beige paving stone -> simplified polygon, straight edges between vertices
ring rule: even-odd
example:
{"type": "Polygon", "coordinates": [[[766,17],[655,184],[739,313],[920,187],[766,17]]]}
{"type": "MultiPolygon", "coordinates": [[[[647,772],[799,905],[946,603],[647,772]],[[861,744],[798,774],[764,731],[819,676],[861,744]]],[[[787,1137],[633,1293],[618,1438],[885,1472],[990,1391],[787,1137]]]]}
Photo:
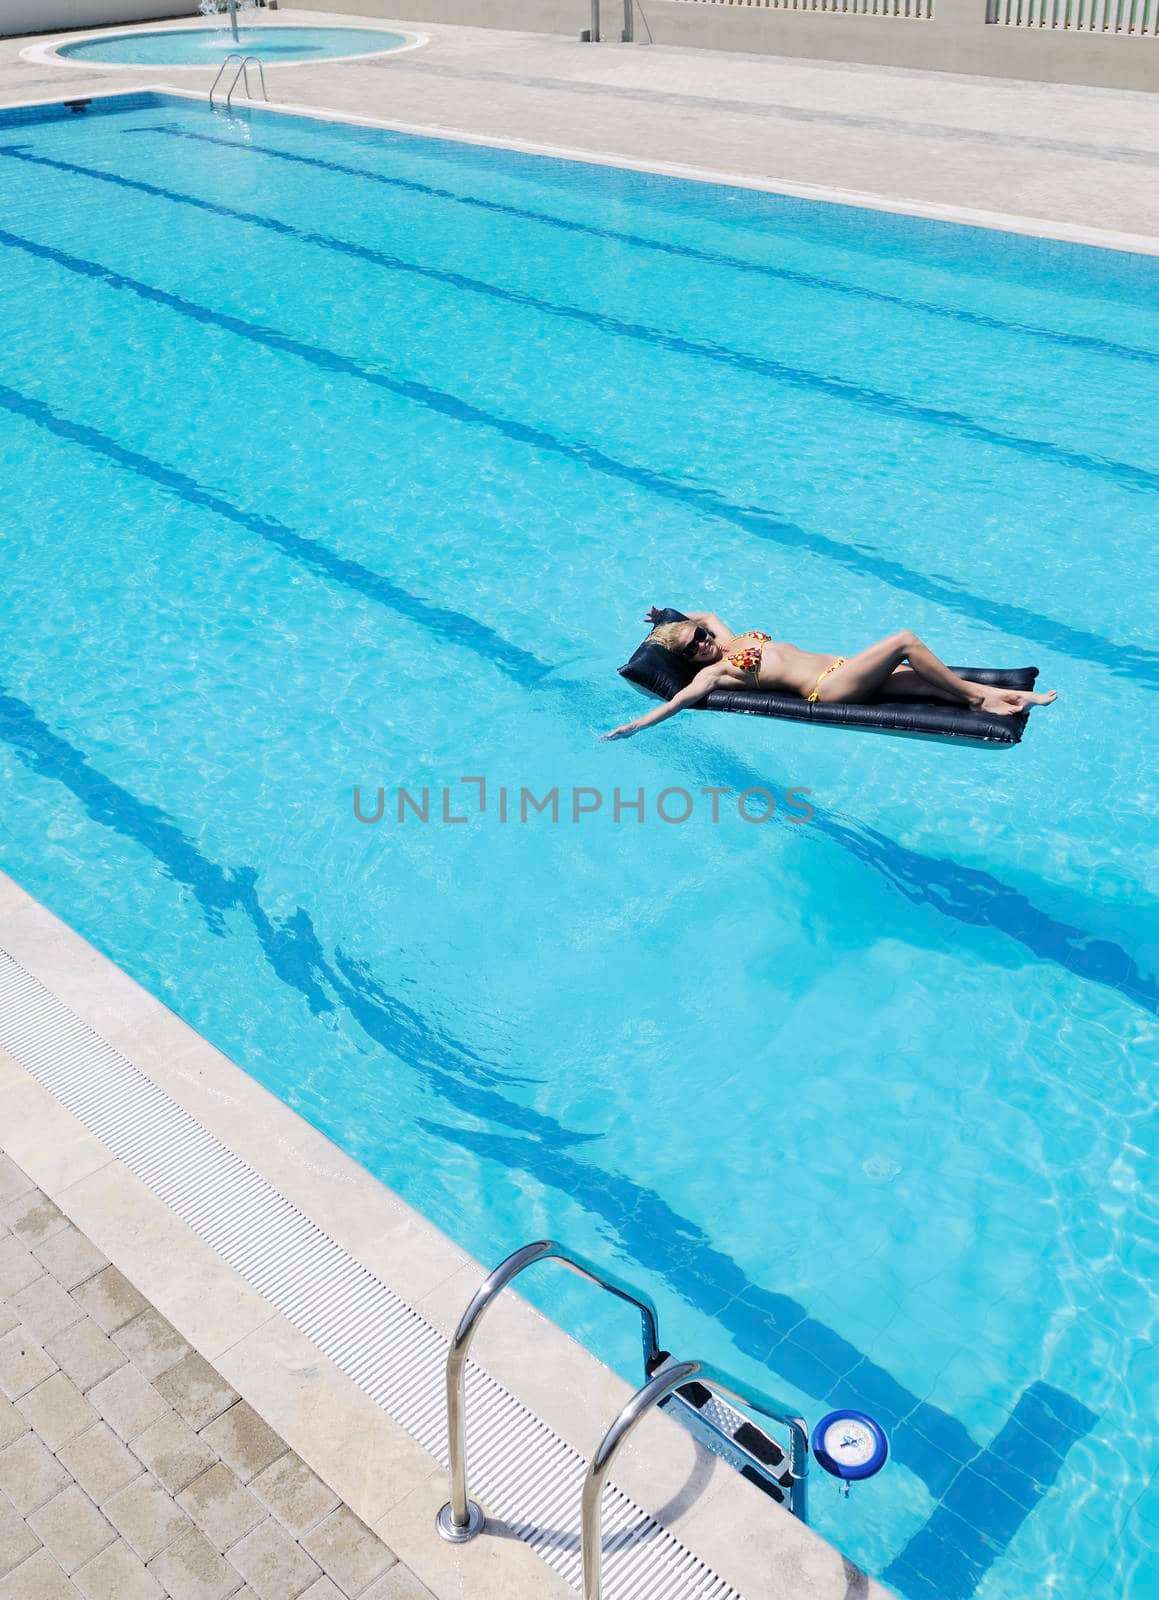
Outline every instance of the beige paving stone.
{"type": "MultiPolygon", "coordinates": [[[[365,1592],[359,1600],[435,1600],[435,1596],[406,1566],[399,1562],[365,1592]]],[[[855,1600],[852,1594],[848,1600],[855,1600]]]]}
{"type": "Polygon", "coordinates": [[[112,1431],[104,1421],[98,1421],[88,1431],[69,1441],[56,1451],[58,1461],[95,1503],[101,1505],[111,1496],[141,1475],[141,1464],[128,1447],[112,1431]]]}
{"type": "Polygon", "coordinates": [[[115,1267],[107,1266],[86,1281],[74,1291],[77,1301],[106,1333],[111,1333],[147,1309],[147,1303],[141,1295],[115,1267]]]}
{"type": "Polygon", "coordinates": [[[90,1318],[82,1315],[82,1320],[45,1341],[45,1350],[83,1393],[125,1364],[126,1356],[90,1318]]]}
{"type": "Polygon", "coordinates": [[[0,1203],[6,1204],[34,1187],[30,1179],[7,1155],[0,1153],[0,1203]]]}
{"type": "Polygon", "coordinates": [[[21,1321],[41,1342],[44,1342],[82,1318],[83,1313],[67,1290],[50,1275],[44,1273],[10,1298],[8,1304],[21,1321]]]}
{"type": "Polygon", "coordinates": [[[216,1453],[172,1411],[168,1411],[133,1441],[132,1449],[168,1492],[175,1495],[215,1463],[216,1453]]]}
{"type": "Polygon", "coordinates": [[[87,1396],[90,1402],[121,1438],[129,1443],[168,1411],[165,1401],[145,1378],[129,1363],[89,1389],[87,1396]]]}
{"type": "Polygon", "coordinates": [[[0,1577],[2,1577],[40,1548],[40,1540],[29,1528],[23,1516],[19,1514],[0,1496],[0,1577]]]}
{"type": "Polygon", "coordinates": [[[167,1401],[195,1430],[199,1430],[235,1403],[240,1396],[199,1353],[194,1352],[157,1377],[154,1385],[167,1401]]]}
{"type": "Polygon", "coordinates": [[[141,1560],[147,1563],[191,1528],[189,1519],[151,1475],[146,1473],[103,1501],[100,1509],[141,1560]]]}
{"type": "Polygon", "coordinates": [[[340,1591],[329,1578],[323,1575],[303,1593],[300,1600],[345,1600],[340,1591]]]}
{"type": "Polygon", "coordinates": [[[15,1314],[9,1310],[6,1302],[0,1301],[0,1335],[6,1333],[18,1324],[19,1320],[15,1314]]]}
{"type": "Polygon", "coordinates": [[[73,1582],[87,1600],[162,1600],[163,1591],[138,1558],[123,1541],[118,1540],[72,1574],[73,1582]]]}
{"type": "Polygon", "coordinates": [[[234,1471],[244,1484],[283,1454],[287,1448],[283,1440],[264,1422],[247,1402],[239,1400],[218,1418],[201,1430],[201,1436],[234,1471]]]}
{"type": "Polygon", "coordinates": [[[262,1600],[294,1600],[321,1575],[319,1567],[281,1525],[272,1518],[268,1518],[230,1550],[228,1558],[262,1600]]]}
{"type": "Polygon", "coordinates": [[[45,1269],[49,1272],[67,1289],[75,1288],[107,1265],[107,1258],[72,1224],[68,1223],[66,1227],[54,1233],[35,1249],[34,1253],[45,1269]]]}
{"type": "Polygon", "coordinates": [[[18,1512],[26,1516],[68,1485],[68,1475],[43,1443],[29,1431],[0,1453],[0,1487],[18,1512]]]}
{"type": "Polygon", "coordinates": [[[30,1249],[15,1235],[9,1234],[0,1239],[0,1299],[7,1299],[43,1274],[44,1269],[30,1249]]]}
{"type": "Polygon", "coordinates": [[[306,1465],[293,1451],[288,1452],[252,1480],[250,1487],[268,1509],[298,1538],[337,1507],[341,1500],[306,1465]]]}
{"type": "Polygon", "coordinates": [[[29,1527],[41,1540],[65,1572],[70,1573],[89,1560],[114,1539],[114,1531],[102,1514],[77,1485],[69,1484],[65,1489],[28,1518],[29,1527]]]}
{"type": "Polygon", "coordinates": [[[16,1401],[17,1408],[44,1443],[55,1453],[70,1440],[86,1431],[98,1420],[95,1412],[78,1389],[64,1373],[57,1372],[16,1401]]]}
{"type": "Polygon", "coordinates": [[[114,1332],[113,1340],[147,1378],[152,1380],[190,1353],[190,1346],[161,1314],[150,1307],[114,1332]]]}
{"type": "Polygon", "coordinates": [[[41,1549],[0,1581],[0,1600],[79,1600],[79,1592],[47,1550],[41,1549]]]}
{"type": "Polygon", "coordinates": [[[28,1330],[19,1324],[0,1338],[0,1390],[11,1400],[15,1400],[51,1375],[57,1369],[55,1364],[28,1330]]]}
{"type": "Polygon", "coordinates": [[[233,1472],[223,1463],[217,1462],[176,1497],[178,1503],[219,1551],[224,1552],[258,1525],[266,1516],[266,1509],[250,1490],[241,1484],[233,1472]]]}
{"type": "Polygon", "coordinates": [[[396,1560],[394,1553],[346,1506],[341,1506],[302,1539],[302,1545],[347,1596],[357,1595],[371,1582],[388,1570],[396,1560]]]}
{"type": "Polygon", "coordinates": [[[190,1526],[183,1535],[149,1564],[149,1571],[174,1600],[223,1600],[239,1587],[238,1572],[209,1542],[197,1529],[190,1526]]]}
{"type": "Polygon", "coordinates": [[[0,1451],[17,1438],[28,1428],[25,1420],[13,1403],[4,1397],[0,1397],[0,1451]]]}
{"type": "Polygon", "coordinates": [[[39,1190],[33,1189],[0,1208],[0,1216],[12,1232],[30,1249],[37,1247],[54,1234],[68,1225],[68,1220],[54,1203],[39,1190]]]}

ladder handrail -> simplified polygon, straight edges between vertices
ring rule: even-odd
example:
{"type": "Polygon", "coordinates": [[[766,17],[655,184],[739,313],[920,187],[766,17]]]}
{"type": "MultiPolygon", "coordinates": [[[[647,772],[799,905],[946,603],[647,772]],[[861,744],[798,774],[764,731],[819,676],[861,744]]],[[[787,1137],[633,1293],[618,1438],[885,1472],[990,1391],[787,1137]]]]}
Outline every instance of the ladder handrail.
{"type": "Polygon", "coordinates": [[[450,1466],[450,1499],[439,1515],[440,1531],[455,1542],[472,1537],[482,1525],[482,1513],[468,1496],[465,1418],[465,1374],[468,1351],[481,1318],[493,1301],[516,1276],[540,1261],[553,1259],[640,1310],[645,1368],[660,1355],[657,1312],[651,1299],[602,1267],[553,1240],[538,1240],[515,1251],[494,1269],[473,1296],[450,1341],[446,1372],[448,1447],[450,1466]]]}
{"type": "Polygon", "coordinates": [[[240,51],[231,51],[223,58],[209,93],[209,102],[212,107],[214,94],[217,89],[222,76],[231,62],[245,61],[240,51]]]}
{"type": "Polygon", "coordinates": [[[268,101],[268,92],[264,75],[264,66],[261,58],[252,54],[243,56],[241,52],[229,52],[220,65],[209,94],[209,104],[214,105],[214,96],[220,81],[228,66],[232,63],[238,64],[225,98],[226,109],[230,110],[233,94],[237,88],[238,82],[244,78],[246,98],[252,98],[248,77],[248,68],[251,63],[257,66],[263,98],[268,101]]]}
{"type": "Polygon", "coordinates": [[[582,1600],[602,1600],[602,1495],[610,1469],[622,1443],[648,1412],[686,1384],[696,1381],[790,1428],[790,1511],[805,1522],[807,1509],[808,1429],[803,1417],[781,1410],[763,1394],[707,1363],[696,1360],[675,1362],[664,1367],[626,1403],[592,1455],[583,1486],[581,1508],[581,1540],[583,1583],[582,1600]]]}

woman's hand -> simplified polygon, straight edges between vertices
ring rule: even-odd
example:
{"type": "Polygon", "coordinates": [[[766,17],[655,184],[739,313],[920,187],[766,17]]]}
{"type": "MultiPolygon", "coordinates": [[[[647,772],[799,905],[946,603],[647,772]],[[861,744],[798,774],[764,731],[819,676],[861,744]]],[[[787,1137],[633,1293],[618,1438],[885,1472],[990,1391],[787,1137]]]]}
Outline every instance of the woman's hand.
{"type": "Polygon", "coordinates": [[[608,733],[601,736],[601,742],[607,742],[631,737],[640,730],[641,723],[634,721],[620,726],[608,733]]]}
{"type": "Polygon", "coordinates": [[[644,620],[653,626],[659,625],[663,619],[663,612],[661,608],[652,606],[646,615],[644,620]]]}

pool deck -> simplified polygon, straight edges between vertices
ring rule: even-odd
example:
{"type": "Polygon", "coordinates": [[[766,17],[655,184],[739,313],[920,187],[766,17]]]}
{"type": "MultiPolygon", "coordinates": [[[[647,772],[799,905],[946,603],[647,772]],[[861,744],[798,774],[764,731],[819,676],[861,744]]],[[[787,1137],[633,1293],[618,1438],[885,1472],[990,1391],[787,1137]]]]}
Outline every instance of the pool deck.
{"type": "MultiPolygon", "coordinates": [[[[712,176],[875,204],[1159,252],[1159,100],[1150,94],[668,47],[589,45],[558,36],[398,22],[396,29],[426,37],[424,48],[394,56],[269,70],[270,99],[310,108],[642,165],[688,168],[712,176]]],[[[0,103],[161,84],[205,92],[213,73],[194,69],[95,69],[20,59],[29,40],[0,40],[0,103]]],[[[273,21],[370,23],[364,16],[282,9],[273,21]]]]}

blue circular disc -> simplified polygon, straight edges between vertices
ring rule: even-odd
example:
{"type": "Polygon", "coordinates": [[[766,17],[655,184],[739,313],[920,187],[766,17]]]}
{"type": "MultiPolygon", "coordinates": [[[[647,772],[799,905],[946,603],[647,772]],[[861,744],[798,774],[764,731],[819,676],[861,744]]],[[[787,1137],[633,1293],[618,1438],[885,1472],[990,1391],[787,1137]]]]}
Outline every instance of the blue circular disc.
{"type": "Polygon", "coordinates": [[[885,1465],[889,1452],[888,1441],[882,1428],[874,1419],[861,1411],[844,1409],[828,1413],[814,1426],[811,1442],[813,1452],[820,1465],[829,1473],[846,1481],[856,1481],[872,1477],[885,1465]]]}

